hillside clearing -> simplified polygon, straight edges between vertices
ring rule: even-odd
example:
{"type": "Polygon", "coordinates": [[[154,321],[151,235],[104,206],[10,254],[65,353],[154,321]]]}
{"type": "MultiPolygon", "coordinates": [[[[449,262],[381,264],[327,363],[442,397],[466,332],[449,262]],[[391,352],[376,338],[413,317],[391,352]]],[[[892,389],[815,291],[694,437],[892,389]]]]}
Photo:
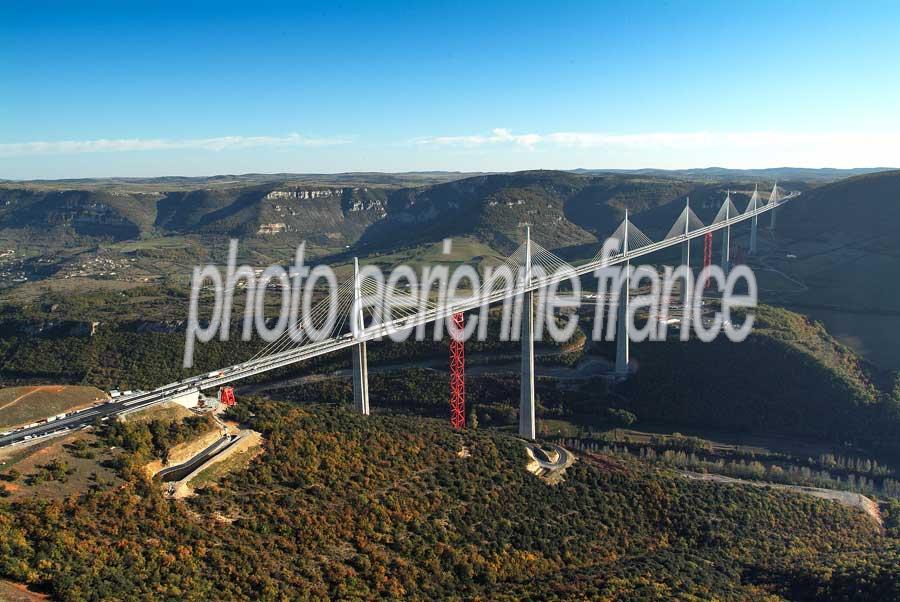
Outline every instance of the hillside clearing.
{"type": "Polygon", "coordinates": [[[51,416],[90,406],[95,402],[107,399],[107,394],[96,387],[67,385],[43,385],[39,386],[12,387],[0,390],[0,429],[4,430],[51,416]]]}
{"type": "Polygon", "coordinates": [[[862,511],[880,526],[883,526],[883,521],[879,511],[877,503],[867,497],[857,493],[820,488],[787,485],[757,481],[752,481],[714,474],[695,473],[687,471],[678,471],[685,477],[693,480],[708,481],[724,484],[737,485],[745,485],[783,490],[815,497],[836,502],[845,506],[858,509],[862,511]]]}
{"type": "Polygon", "coordinates": [[[8,499],[15,501],[27,499],[60,500],[86,492],[93,488],[122,482],[110,464],[122,452],[105,447],[92,432],[78,431],[64,436],[46,440],[28,448],[12,448],[0,459],[0,473],[3,479],[0,483],[0,489],[4,489],[8,499]]]}

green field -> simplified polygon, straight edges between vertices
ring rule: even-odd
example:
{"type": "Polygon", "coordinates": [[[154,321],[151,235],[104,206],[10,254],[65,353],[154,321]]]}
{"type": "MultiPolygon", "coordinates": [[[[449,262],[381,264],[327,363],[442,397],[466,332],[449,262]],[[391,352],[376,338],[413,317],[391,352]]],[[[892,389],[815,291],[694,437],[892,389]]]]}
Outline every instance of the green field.
{"type": "Polygon", "coordinates": [[[762,266],[754,268],[760,288],[760,301],[767,303],[781,305],[820,320],[836,338],[885,369],[900,369],[900,352],[896,343],[896,334],[900,325],[900,261],[883,238],[857,242],[838,237],[823,239],[779,239],[777,248],[768,252],[761,260],[762,266]]]}
{"type": "Polygon", "coordinates": [[[170,423],[182,420],[187,417],[193,415],[191,411],[185,407],[174,403],[167,402],[159,405],[152,406],[129,415],[123,419],[127,422],[136,423],[148,423],[152,421],[157,421],[165,423],[170,423]]]}
{"type": "Polygon", "coordinates": [[[95,387],[62,385],[48,385],[44,386],[16,387],[0,389],[0,429],[26,424],[37,420],[89,405],[96,401],[106,399],[107,394],[95,387]]]}

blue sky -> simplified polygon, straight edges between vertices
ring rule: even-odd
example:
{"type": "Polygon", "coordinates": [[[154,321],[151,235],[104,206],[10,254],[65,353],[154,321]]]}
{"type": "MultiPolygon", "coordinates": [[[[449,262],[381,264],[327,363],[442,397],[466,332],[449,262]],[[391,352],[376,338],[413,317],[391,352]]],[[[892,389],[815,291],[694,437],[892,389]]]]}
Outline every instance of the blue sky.
{"type": "Polygon", "coordinates": [[[900,4],[831,2],[473,3],[249,3],[64,3],[31,1],[0,4],[0,179],[264,172],[308,172],[572,168],[834,166],[900,165],[900,4]]]}

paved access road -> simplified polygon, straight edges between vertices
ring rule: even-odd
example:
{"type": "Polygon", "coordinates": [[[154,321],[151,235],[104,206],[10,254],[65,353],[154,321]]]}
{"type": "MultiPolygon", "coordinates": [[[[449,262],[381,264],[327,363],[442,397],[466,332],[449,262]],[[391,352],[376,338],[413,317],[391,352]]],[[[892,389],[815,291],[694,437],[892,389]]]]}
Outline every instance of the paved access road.
{"type": "Polygon", "coordinates": [[[165,482],[178,481],[184,478],[200,466],[210,458],[225,450],[238,440],[238,435],[224,435],[202,451],[183,463],[178,465],[166,468],[155,475],[165,482]]]}

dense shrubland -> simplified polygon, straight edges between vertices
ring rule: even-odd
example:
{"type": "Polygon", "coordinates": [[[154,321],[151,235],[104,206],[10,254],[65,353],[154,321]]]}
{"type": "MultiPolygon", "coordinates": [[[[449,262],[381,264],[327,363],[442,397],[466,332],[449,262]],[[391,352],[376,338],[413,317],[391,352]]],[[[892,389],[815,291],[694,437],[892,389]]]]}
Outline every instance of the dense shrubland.
{"type": "Polygon", "coordinates": [[[829,336],[821,325],[789,311],[767,307],[759,307],[753,333],[743,343],[732,343],[722,338],[710,343],[648,343],[635,346],[638,369],[622,390],[628,407],[641,420],[751,432],[779,433],[900,454],[900,402],[887,376],[878,372],[829,336]]]}
{"type": "Polygon", "coordinates": [[[519,441],[492,431],[454,433],[442,422],[416,418],[376,416],[364,419],[341,407],[310,405],[300,408],[275,402],[246,400],[237,408],[236,417],[264,434],[267,452],[248,467],[183,503],[164,500],[158,490],[134,473],[124,488],[94,492],[66,502],[24,502],[0,510],[0,571],[5,577],[31,583],[64,600],[105,598],[180,599],[392,597],[435,599],[452,595],[500,599],[585,597],[591,599],[690,596],[731,599],[759,599],[765,595],[824,600],[849,593],[856,599],[885,600],[900,595],[897,559],[898,543],[892,505],[885,536],[863,515],[832,503],[784,493],[692,482],[647,468],[641,461],[623,459],[596,463],[588,456],[570,469],[563,484],[551,487],[524,470],[525,455],[519,441]]]}

